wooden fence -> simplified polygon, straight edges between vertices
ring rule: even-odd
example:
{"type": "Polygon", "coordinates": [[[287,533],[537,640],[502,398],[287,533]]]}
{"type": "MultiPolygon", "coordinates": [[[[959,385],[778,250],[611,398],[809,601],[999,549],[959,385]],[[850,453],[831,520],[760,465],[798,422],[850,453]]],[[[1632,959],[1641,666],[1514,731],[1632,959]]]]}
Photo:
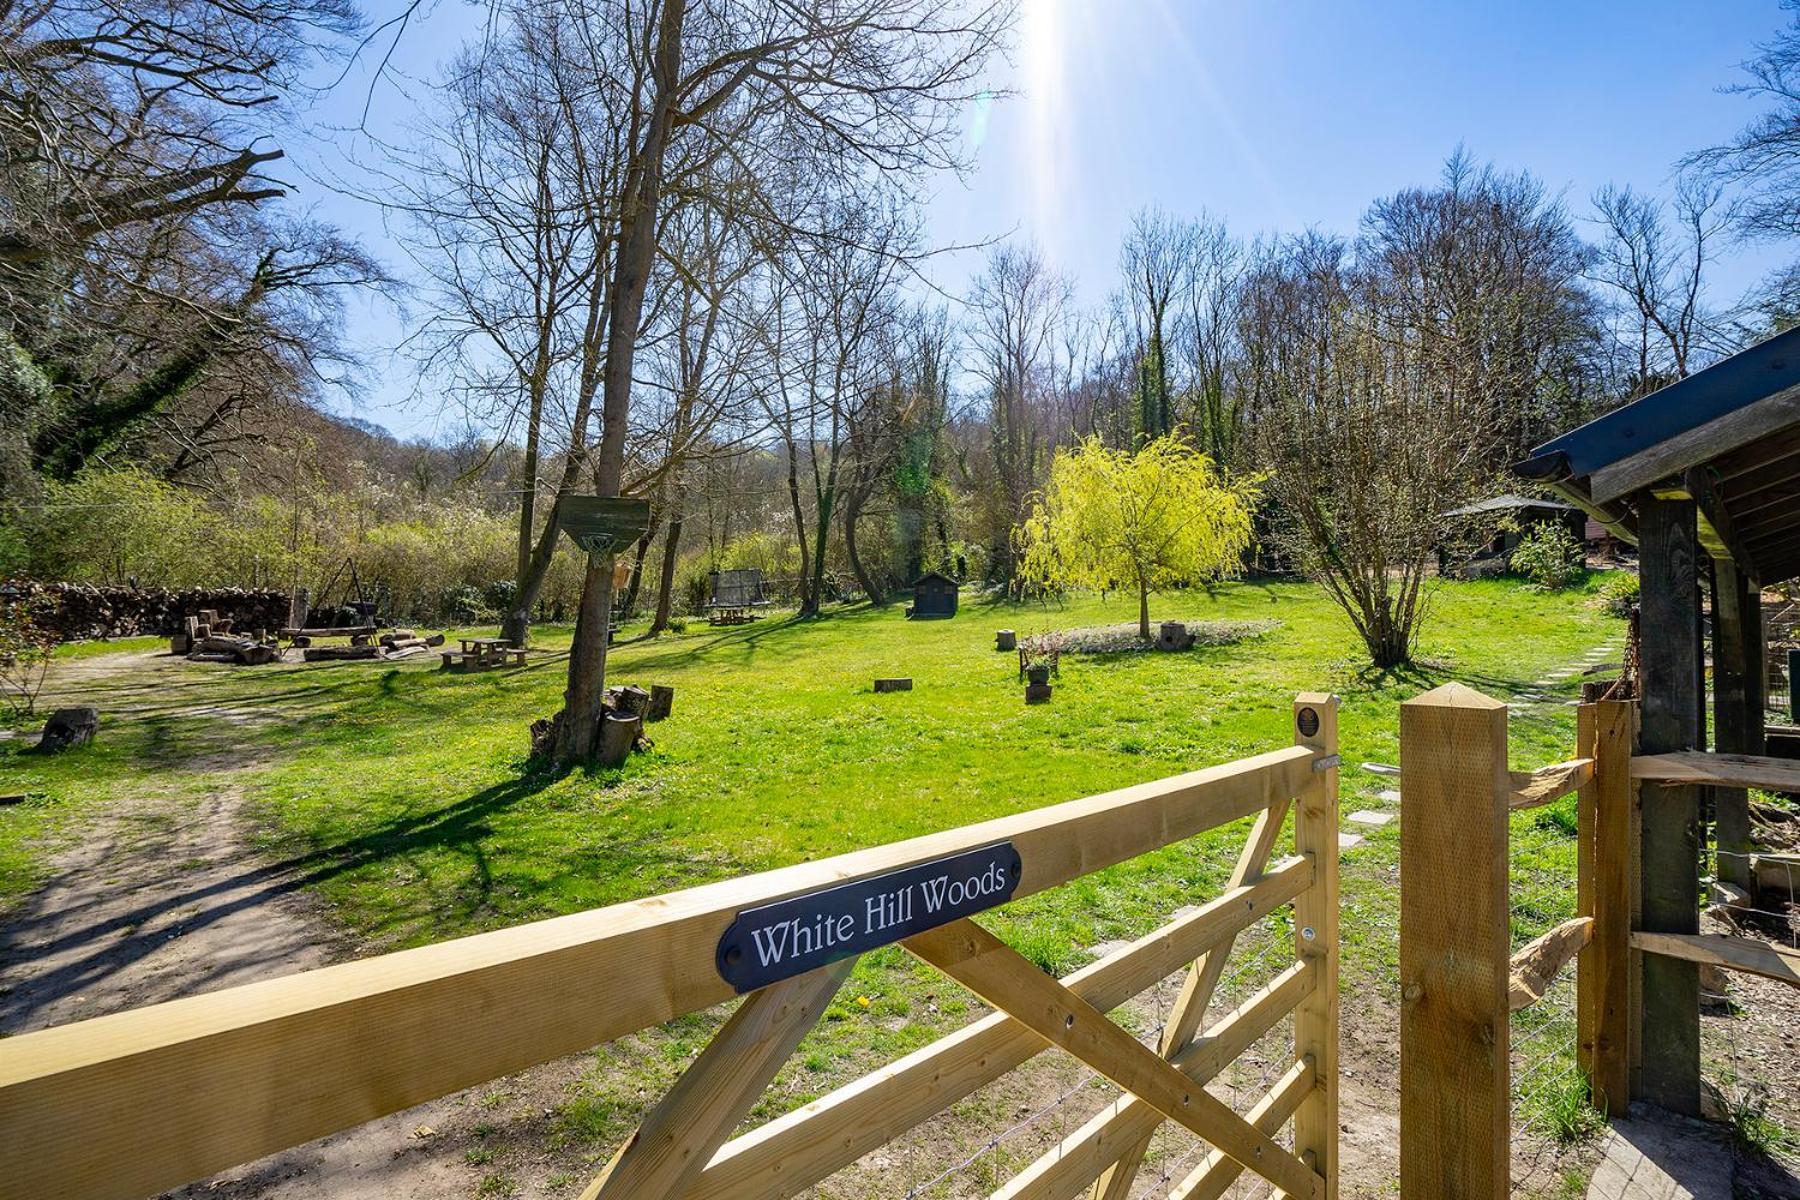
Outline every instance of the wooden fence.
{"type": "Polygon", "coordinates": [[[1401,1195],[1451,1200],[1492,1200],[1510,1193],[1510,1014],[1538,1002],[1564,967],[1576,963],[1576,1056],[1593,1107],[1617,1117],[1646,1092],[1640,1076],[1645,957],[1708,963],[1800,983],[1800,955],[1744,937],[1642,931],[1644,879],[1660,859],[1642,852],[1638,783],[1800,789],[1800,764],[1776,759],[1701,753],[1636,755],[1637,705],[1631,701],[1582,704],[1577,711],[1577,758],[1527,773],[1508,770],[1506,705],[1461,685],[1448,684],[1401,705],[1401,1195]],[[1578,794],[1576,916],[1513,952],[1509,917],[1509,817],[1512,812],[1551,803],[1572,792],[1578,794]]]}
{"type": "Polygon", "coordinates": [[[1337,699],[1305,693],[1293,705],[1294,745],[1224,765],[869,850],[575,915],[193,997],[0,1041],[0,1196],[138,1198],[748,993],[723,1027],[585,1192],[584,1197],[777,1198],[803,1191],[1054,1044],[1118,1085],[1125,1093],[1000,1190],[1003,1197],[1126,1196],[1152,1133],[1171,1120],[1215,1148],[1170,1194],[1216,1198],[1246,1169],[1292,1197],[1335,1198],[1337,1174],[1337,699]],[[971,912],[1056,886],[1247,816],[1255,819],[1224,894],[1058,981],[968,919],[971,912]],[[894,941],[992,1004],[995,1013],[749,1133],[730,1136],[822,1011],[859,953],[894,941]],[[1285,904],[1293,905],[1294,960],[1246,1001],[1207,1024],[1207,1009],[1237,934],[1285,904]],[[1294,1043],[1286,1073],[1242,1116],[1202,1086],[1292,1013],[1294,1043]],[[1103,1014],[1187,966],[1186,981],[1157,1048],[1146,1047],[1103,1014]],[[1292,807],[1294,855],[1269,862],[1292,807]],[[1291,1150],[1276,1139],[1291,1118],[1291,1150]]]}

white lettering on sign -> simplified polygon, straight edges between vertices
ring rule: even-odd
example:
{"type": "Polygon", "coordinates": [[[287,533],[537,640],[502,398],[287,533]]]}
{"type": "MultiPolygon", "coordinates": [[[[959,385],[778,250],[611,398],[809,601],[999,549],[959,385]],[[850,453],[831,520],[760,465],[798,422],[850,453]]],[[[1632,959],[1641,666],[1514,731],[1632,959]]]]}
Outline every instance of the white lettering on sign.
{"type": "Polygon", "coordinates": [[[1001,844],[740,912],[719,943],[719,972],[740,991],[750,990],[1002,903],[1010,897],[1018,882],[1019,858],[1010,844],[1001,844]]]}

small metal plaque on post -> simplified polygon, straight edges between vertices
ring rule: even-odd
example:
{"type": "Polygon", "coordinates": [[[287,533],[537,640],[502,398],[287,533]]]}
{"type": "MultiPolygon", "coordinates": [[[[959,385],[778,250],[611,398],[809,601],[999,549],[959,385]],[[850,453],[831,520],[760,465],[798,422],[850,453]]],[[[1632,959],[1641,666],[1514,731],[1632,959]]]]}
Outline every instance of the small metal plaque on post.
{"type": "Polygon", "coordinates": [[[578,546],[591,555],[602,555],[616,551],[640,538],[650,527],[650,505],[648,499],[625,497],[570,496],[564,498],[558,510],[558,525],[578,546]]]}
{"type": "Polygon", "coordinates": [[[739,912],[717,945],[716,964],[720,975],[742,994],[1004,903],[1011,898],[1018,883],[1022,860],[1012,844],[1007,842],[961,853],[867,879],[842,884],[739,912]]]}

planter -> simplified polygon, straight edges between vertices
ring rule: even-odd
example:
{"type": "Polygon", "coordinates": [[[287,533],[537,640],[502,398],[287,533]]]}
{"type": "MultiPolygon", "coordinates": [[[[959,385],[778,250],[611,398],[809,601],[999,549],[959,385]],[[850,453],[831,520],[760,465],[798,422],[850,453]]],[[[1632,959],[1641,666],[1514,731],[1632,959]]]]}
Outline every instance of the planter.
{"type": "Polygon", "coordinates": [[[1033,663],[1027,667],[1026,675],[1029,685],[1042,686],[1048,685],[1051,667],[1046,663],[1033,663]]]}

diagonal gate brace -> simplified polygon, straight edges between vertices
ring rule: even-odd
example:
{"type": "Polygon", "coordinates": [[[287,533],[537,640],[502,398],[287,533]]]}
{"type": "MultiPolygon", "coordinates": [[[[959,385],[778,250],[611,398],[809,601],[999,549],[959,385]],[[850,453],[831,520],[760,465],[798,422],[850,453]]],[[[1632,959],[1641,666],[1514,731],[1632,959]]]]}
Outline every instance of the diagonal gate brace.
{"type": "Polygon", "coordinates": [[[1324,1180],[1301,1161],[1082,999],[973,921],[966,918],[912,936],[902,943],[908,950],[1038,1034],[1292,1196],[1317,1200],[1325,1195],[1324,1180]]]}

